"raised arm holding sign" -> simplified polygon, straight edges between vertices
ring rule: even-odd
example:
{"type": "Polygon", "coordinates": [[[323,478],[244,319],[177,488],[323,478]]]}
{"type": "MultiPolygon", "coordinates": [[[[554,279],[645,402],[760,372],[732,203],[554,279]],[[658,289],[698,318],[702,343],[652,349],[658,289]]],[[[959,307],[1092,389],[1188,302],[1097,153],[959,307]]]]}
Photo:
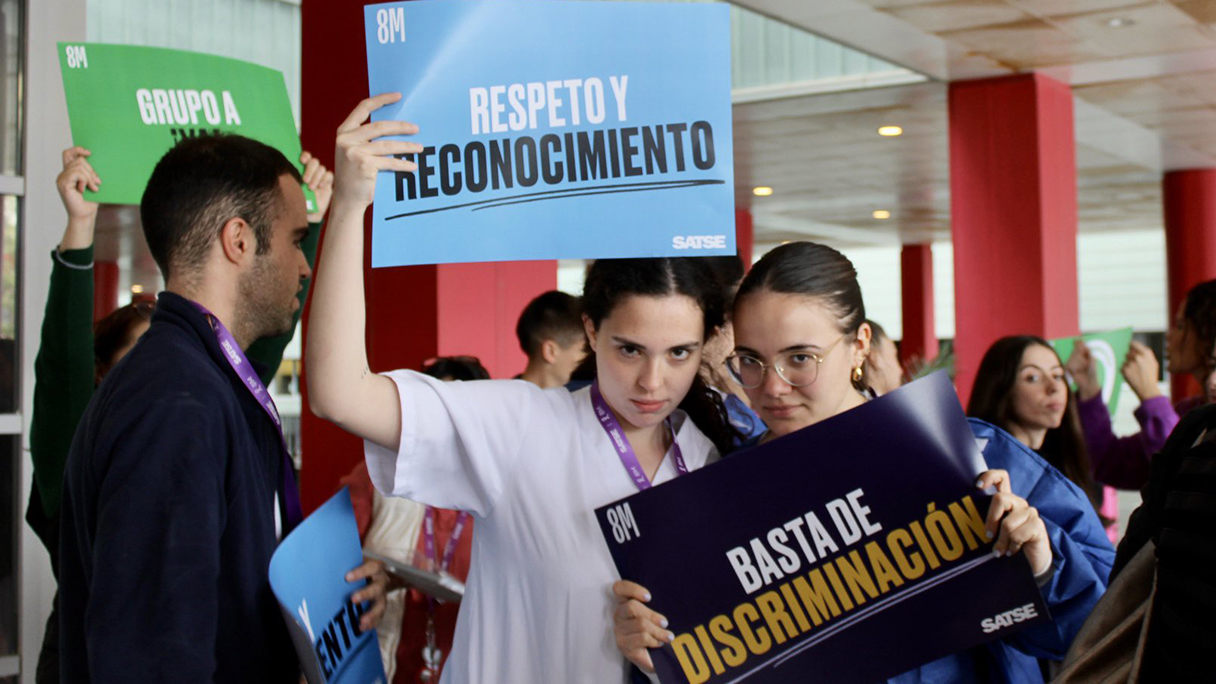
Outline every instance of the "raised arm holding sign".
{"type": "Polygon", "coordinates": [[[380,136],[429,135],[410,124],[387,120],[364,124],[371,112],[399,99],[394,93],[364,100],[339,129],[335,198],[315,290],[307,356],[312,411],[363,438],[370,477],[379,491],[433,506],[467,511],[475,518],[474,555],[481,559],[472,569],[450,656],[444,667],[444,681],[563,682],[623,681],[627,665],[605,638],[612,604],[606,588],[618,576],[597,534],[593,509],[638,489],[682,476],[714,460],[732,436],[716,396],[698,376],[704,340],[725,321],[722,287],[704,259],[600,259],[589,270],[584,292],[585,328],[594,356],[595,390],[543,389],[523,381],[445,382],[403,369],[377,376],[367,367],[363,280],[363,220],[378,172],[414,169],[414,163],[391,156],[418,150],[419,142],[389,140],[380,136]]]}

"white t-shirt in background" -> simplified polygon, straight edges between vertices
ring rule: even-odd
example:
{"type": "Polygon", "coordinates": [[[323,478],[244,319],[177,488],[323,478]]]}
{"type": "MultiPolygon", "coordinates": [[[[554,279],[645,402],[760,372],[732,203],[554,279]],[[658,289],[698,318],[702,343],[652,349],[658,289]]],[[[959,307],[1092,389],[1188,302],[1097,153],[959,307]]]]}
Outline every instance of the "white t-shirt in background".
{"type": "MultiPolygon", "coordinates": [[[[443,671],[442,683],[599,684],[627,681],[628,665],[616,647],[612,632],[612,583],[619,579],[593,510],[638,491],[595,417],[588,388],[572,393],[560,388],[544,390],[524,381],[443,382],[408,370],[386,374],[396,382],[402,406],[402,437],[398,453],[365,441],[365,453],[372,481],[381,492],[439,507],[471,511],[476,517],[471,566],[452,651],[443,671]]],[[[710,440],[680,411],[673,413],[677,441],[690,471],[718,458],[710,440]]],[[[669,451],[653,480],[657,484],[674,478],[677,472],[669,451]]]]}

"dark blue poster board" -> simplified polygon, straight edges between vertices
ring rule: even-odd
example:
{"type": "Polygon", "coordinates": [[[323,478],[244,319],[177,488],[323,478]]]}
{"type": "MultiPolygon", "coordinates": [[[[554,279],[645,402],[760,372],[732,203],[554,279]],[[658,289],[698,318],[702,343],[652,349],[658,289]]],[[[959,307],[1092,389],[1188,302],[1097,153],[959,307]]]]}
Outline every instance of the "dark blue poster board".
{"type": "Polygon", "coordinates": [[[622,577],[643,584],[653,596],[650,606],[668,618],[676,642],[650,652],[663,684],[746,681],[759,683],[876,682],[939,658],[1015,632],[1050,618],[1024,556],[995,558],[983,527],[989,499],[973,483],[986,466],[947,376],[939,372],[833,418],[596,510],[601,528],[622,577]]]}

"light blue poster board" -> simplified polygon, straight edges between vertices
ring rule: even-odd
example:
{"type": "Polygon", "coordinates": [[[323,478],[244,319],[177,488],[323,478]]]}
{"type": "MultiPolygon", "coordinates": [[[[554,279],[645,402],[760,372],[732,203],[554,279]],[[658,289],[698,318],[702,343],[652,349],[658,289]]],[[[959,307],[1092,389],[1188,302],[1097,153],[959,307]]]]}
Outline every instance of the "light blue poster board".
{"type": "Polygon", "coordinates": [[[370,93],[401,92],[402,100],[373,114],[373,120],[400,119],[418,124],[421,132],[409,138],[427,147],[422,154],[408,156],[420,165],[416,173],[380,173],[373,210],[372,265],[378,267],[413,264],[542,259],[720,255],[735,253],[729,16],[726,4],[610,2],[556,2],[548,0],[418,0],[366,6],[365,21],[370,93]]]}
{"type": "Polygon", "coordinates": [[[309,516],[284,539],[272,558],[269,570],[270,583],[282,610],[308,684],[385,684],[386,680],[375,630],[359,633],[357,624],[367,605],[357,606],[349,601],[350,596],[364,585],[345,582],[345,574],[363,563],[363,557],[349,491],[345,487],[309,516]]]}

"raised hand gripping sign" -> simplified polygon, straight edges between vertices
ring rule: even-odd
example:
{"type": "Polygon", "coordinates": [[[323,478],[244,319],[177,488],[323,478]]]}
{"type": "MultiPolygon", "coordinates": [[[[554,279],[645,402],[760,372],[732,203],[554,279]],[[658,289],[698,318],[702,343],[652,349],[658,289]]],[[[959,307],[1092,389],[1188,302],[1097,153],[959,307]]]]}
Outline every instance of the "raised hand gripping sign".
{"type": "Polygon", "coordinates": [[[1078,338],[1073,337],[1050,340],[1059,357],[1066,362],[1075,347],[1077,339],[1083,340],[1089,348],[1097,367],[1097,376],[1101,389],[1102,398],[1112,416],[1116,413],[1123,383],[1121,369],[1126,359],[1133,336],[1133,329],[1129,327],[1112,331],[1086,334],[1078,338]]]}
{"type": "Polygon", "coordinates": [[[418,0],[365,7],[370,93],[402,92],[402,101],[373,113],[373,120],[400,119],[419,124],[420,132],[411,139],[426,146],[421,154],[409,155],[419,166],[416,173],[382,173],[377,183],[373,213],[372,266],[506,260],[731,254],[735,253],[730,93],[729,16],[725,5],[616,2],[558,2],[527,0],[418,0]]]}
{"type": "MultiPolygon", "coordinates": [[[[300,169],[301,148],[283,76],[279,71],[248,62],[206,54],[152,47],[90,43],[59,43],[58,48],[73,142],[92,151],[89,161],[103,181],[99,192],[85,191],[89,200],[118,204],[139,204],[151,172],[163,154],[181,139],[203,133],[222,132],[240,134],[276,148],[300,169]]],[[[303,187],[309,213],[315,210],[315,199],[310,189],[303,187]]]]}
{"type": "Polygon", "coordinates": [[[835,417],[596,510],[607,546],[622,577],[642,584],[654,596],[649,606],[666,617],[675,640],[650,654],[663,684],[858,682],[882,681],[919,665],[1040,623],[1050,616],[1025,557],[994,557],[984,529],[989,497],[975,489],[975,478],[986,466],[948,378],[939,372],[835,417]]]}

